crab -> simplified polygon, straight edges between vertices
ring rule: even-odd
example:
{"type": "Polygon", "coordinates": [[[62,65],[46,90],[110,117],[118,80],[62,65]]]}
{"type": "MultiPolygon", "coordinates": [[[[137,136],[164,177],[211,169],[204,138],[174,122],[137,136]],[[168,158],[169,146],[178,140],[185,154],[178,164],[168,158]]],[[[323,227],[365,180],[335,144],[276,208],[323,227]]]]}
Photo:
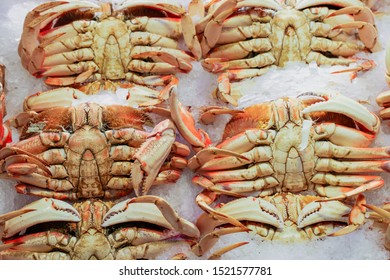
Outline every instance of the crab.
{"type": "Polygon", "coordinates": [[[349,233],[364,223],[364,215],[366,211],[364,206],[365,200],[364,196],[360,194],[357,199],[355,205],[351,206],[345,203],[338,201],[321,201],[321,197],[317,196],[286,193],[281,193],[269,196],[263,198],[251,197],[239,198],[229,202],[217,205],[212,213],[203,213],[198,219],[196,224],[200,231],[201,237],[200,242],[191,248],[196,255],[202,255],[211,249],[221,236],[237,232],[244,231],[239,227],[234,227],[226,220],[226,216],[240,221],[247,230],[265,239],[280,242],[295,242],[319,239],[325,236],[338,236],[349,233]],[[336,227],[348,225],[344,227],[335,231],[336,227]]]}
{"type": "MultiPolygon", "coordinates": [[[[213,73],[218,73],[218,88],[213,93],[214,97],[236,106],[241,95],[240,84],[234,82],[247,78],[263,75],[273,66],[283,66],[289,62],[296,61],[321,65],[341,65],[346,66],[359,61],[355,56],[358,52],[366,51],[373,52],[380,49],[374,16],[371,10],[361,2],[357,0],[339,0],[335,1],[315,0],[298,0],[294,1],[260,0],[245,1],[241,0],[217,0],[210,3],[204,7],[207,12],[205,17],[198,1],[196,1],[198,9],[193,8],[203,17],[196,25],[196,32],[201,39],[201,46],[204,59],[201,63],[205,69],[213,73]]],[[[348,70],[353,71],[359,69],[366,70],[376,64],[367,60],[364,66],[348,70]]]]}
{"type": "Polygon", "coordinates": [[[0,177],[20,181],[16,188],[19,193],[50,197],[59,199],[102,198],[108,199],[122,197],[131,193],[133,188],[137,196],[145,195],[153,185],[157,185],[174,182],[180,177],[182,171],[187,165],[186,157],[191,153],[187,146],[176,141],[176,127],[170,119],[163,120],[155,126],[151,132],[146,132],[143,127],[147,125],[152,125],[152,121],[143,111],[127,106],[114,105],[104,106],[93,103],[83,103],[75,106],[49,108],[38,113],[34,112],[27,112],[19,114],[13,121],[13,125],[23,127],[19,141],[0,150],[0,177]]]}
{"type": "Polygon", "coordinates": [[[229,113],[232,117],[225,127],[221,142],[213,145],[203,131],[197,130],[189,112],[180,103],[174,93],[170,100],[175,106],[171,107],[173,117],[178,128],[186,139],[198,152],[188,162],[188,166],[198,174],[192,181],[208,190],[223,194],[238,195],[256,192],[262,197],[283,191],[296,193],[308,190],[316,190],[321,196],[334,197],[348,197],[370,189],[377,189],[385,183],[380,176],[368,173],[389,172],[390,147],[382,147],[368,148],[375,139],[380,126],[380,119],[357,102],[338,93],[333,93],[304,93],[295,98],[287,97],[268,102],[255,104],[242,110],[213,107],[205,108],[201,120],[208,123],[212,122],[217,115],[229,113]]]}
{"type": "MultiPolygon", "coordinates": [[[[216,107],[205,108],[201,120],[207,123],[212,122],[217,115],[229,113],[233,115],[225,127],[221,142],[217,144],[212,143],[205,132],[196,128],[190,113],[179,103],[174,91],[171,98],[172,108],[172,115],[181,133],[197,152],[188,162],[188,167],[196,173],[192,182],[204,189],[196,198],[196,204],[215,219],[236,226],[231,230],[246,230],[235,217],[219,213],[210,206],[221,195],[238,198],[245,197],[259,197],[264,198],[280,193],[293,193],[314,192],[325,202],[336,200],[342,201],[351,200],[357,195],[376,190],[384,186],[384,181],[377,173],[390,171],[390,147],[381,147],[369,148],[375,139],[380,126],[380,119],[359,103],[338,93],[304,93],[295,98],[287,97],[268,102],[256,104],[242,110],[216,107]]],[[[356,227],[349,227],[350,231],[356,227]]]]}
{"type": "Polygon", "coordinates": [[[11,142],[12,141],[11,132],[10,128],[7,123],[3,123],[3,119],[6,114],[5,99],[5,66],[1,64],[0,65],[0,104],[1,102],[0,109],[0,148],[4,147],[6,144],[11,142]]]}
{"type": "Polygon", "coordinates": [[[364,206],[373,211],[368,213],[368,218],[373,220],[379,224],[383,225],[385,229],[385,248],[390,251],[390,203],[386,203],[381,207],[380,207],[373,205],[365,204],[364,206]]]}
{"type": "Polygon", "coordinates": [[[27,14],[18,50],[23,66],[33,75],[37,77],[46,77],[46,84],[54,86],[65,86],[103,80],[118,81],[126,80],[132,84],[151,87],[164,86],[172,79],[173,75],[179,72],[187,72],[191,70],[194,57],[178,49],[178,39],[183,36],[189,49],[198,57],[197,51],[194,45],[195,29],[192,20],[183,7],[156,1],[132,1],[128,0],[121,4],[115,10],[112,4],[106,3],[98,4],[85,1],[58,1],[45,3],[40,5],[27,14]]]}
{"type": "Polygon", "coordinates": [[[0,232],[3,244],[0,244],[0,259],[38,259],[42,260],[65,259],[148,259],[154,258],[169,248],[195,240],[199,237],[199,232],[195,225],[179,216],[169,203],[161,198],[154,196],[142,196],[117,203],[98,199],[90,199],[72,204],[60,200],[49,198],[43,198],[23,207],[19,210],[0,216],[0,232]]]}

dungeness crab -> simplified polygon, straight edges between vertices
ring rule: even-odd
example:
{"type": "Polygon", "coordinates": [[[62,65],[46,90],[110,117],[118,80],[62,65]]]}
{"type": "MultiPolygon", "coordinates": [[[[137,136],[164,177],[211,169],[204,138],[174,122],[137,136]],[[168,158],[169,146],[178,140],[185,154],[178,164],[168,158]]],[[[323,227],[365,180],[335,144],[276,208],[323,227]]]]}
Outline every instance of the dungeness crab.
{"type": "Polygon", "coordinates": [[[289,193],[280,193],[275,195],[262,198],[249,197],[239,198],[225,204],[218,204],[213,213],[208,212],[203,214],[198,218],[197,225],[201,234],[200,242],[191,248],[198,255],[202,255],[206,252],[217,242],[219,237],[226,234],[247,230],[249,230],[265,239],[287,242],[293,242],[317,239],[326,236],[339,236],[350,232],[364,223],[364,215],[366,211],[364,205],[365,199],[362,194],[359,195],[354,206],[338,201],[321,201],[322,198],[318,196],[302,195],[289,193]],[[229,224],[229,219],[235,219],[241,222],[245,228],[235,227],[229,224]],[[336,231],[334,229],[347,224],[347,226],[336,231]]]}
{"type": "MultiPolygon", "coordinates": [[[[218,0],[209,2],[205,7],[207,12],[204,17],[200,1],[194,1],[194,6],[202,18],[196,25],[196,31],[201,38],[201,46],[204,59],[202,64],[204,68],[214,73],[219,73],[218,88],[213,94],[217,98],[235,105],[241,94],[239,85],[230,82],[264,74],[272,65],[283,66],[290,61],[314,62],[320,65],[348,65],[358,60],[353,56],[362,51],[375,51],[379,49],[378,36],[372,11],[359,0],[286,0],[282,1],[274,0],[218,0]]],[[[367,70],[374,64],[370,61],[366,61],[358,68],[367,70]]]]}
{"type": "Polygon", "coordinates": [[[151,132],[144,131],[143,126],[152,124],[150,118],[141,110],[119,105],[103,106],[93,103],[84,103],[76,106],[50,108],[39,113],[33,112],[25,112],[16,117],[14,121],[17,126],[24,126],[21,135],[21,141],[3,148],[0,152],[0,162],[1,178],[18,180],[20,184],[16,186],[17,192],[61,199],[96,198],[117,198],[128,194],[134,189],[137,195],[145,195],[152,185],[174,182],[180,177],[182,169],[188,164],[185,158],[190,152],[187,146],[175,141],[176,137],[175,125],[168,119],[157,124],[151,132]]]}
{"type": "MultiPolygon", "coordinates": [[[[19,47],[19,53],[23,66],[33,75],[37,77],[46,77],[45,83],[55,86],[79,85],[85,83],[96,81],[107,81],[111,83],[117,81],[126,81],[131,82],[129,87],[137,87],[141,85],[152,87],[167,86],[177,72],[189,72],[192,68],[191,63],[195,58],[178,49],[178,39],[183,36],[189,48],[196,57],[200,56],[200,45],[194,45],[195,29],[191,18],[182,6],[154,1],[128,0],[116,7],[109,3],[98,4],[86,1],[59,1],[43,3],[27,14],[19,47]]],[[[145,88],[139,87],[141,91],[145,88]]]]}
{"type": "Polygon", "coordinates": [[[159,197],[149,196],[142,196],[117,203],[92,199],[74,203],[73,206],[65,202],[50,198],[44,198],[27,205],[19,210],[0,216],[0,235],[3,242],[0,246],[0,259],[107,259],[147,259],[154,258],[168,248],[180,243],[195,240],[199,237],[199,232],[196,226],[179,216],[167,202],[159,197]]]}
{"type": "MultiPolygon", "coordinates": [[[[229,113],[233,115],[225,127],[221,143],[212,146],[205,132],[197,130],[194,126],[194,121],[191,116],[172,94],[171,101],[171,111],[176,124],[189,143],[199,152],[188,161],[188,166],[197,173],[192,182],[205,189],[197,198],[198,205],[213,219],[215,224],[234,224],[236,228],[223,231],[227,233],[243,229],[240,219],[248,220],[248,217],[238,216],[228,210],[213,209],[209,205],[216,200],[217,196],[222,194],[235,197],[247,197],[227,204],[239,212],[249,210],[244,204],[260,204],[260,208],[272,219],[277,219],[278,223],[268,223],[279,229],[284,220],[274,215],[275,206],[253,197],[261,197],[265,200],[280,200],[295,204],[295,200],[300,201],[299,209],[312,209],[313,205],[323,207],[331,205],[342,205],[338,203],[328,204],[330,200],[345,200],[368,191],[380,188],[384,185],[384,180],[376,172],[390,172],[390,147],[368,148],[375,138],[380,126],[380,120],[376,115],[370,112],[362,105],[338,93],[307,93],[294,98],[287,97],[268,102],[253,105],[242,110],[236,110],[218,107],[210,107],[205,109],[201,119],[208,124],[216,115],[229,113]],[[313,198],[296,197],[294,194],[313,190],[321,197],[313,198]],[[321,203],[307,204],[320,199],[321,203]],[[269,199],[270,195],[281,194],[269,199]],[[294,195],[285,195],[290,192],[294,195]]],[[[361,195],[353,211],[349,207],[341,206],[340,214],[336,208],[335,217],[330,217],[331,221],[346,221],[345,214],[350,213],[350,226],[342,232],[346,233],[355,229],[364,222],[364,199],[361,195]]],[[[213,237],[220,235],[213,232],[214,224],[210,222],[205,234],[212,232],[213,237]]],[[[298,223],[297,227],[306,227],[298,223]]]]}

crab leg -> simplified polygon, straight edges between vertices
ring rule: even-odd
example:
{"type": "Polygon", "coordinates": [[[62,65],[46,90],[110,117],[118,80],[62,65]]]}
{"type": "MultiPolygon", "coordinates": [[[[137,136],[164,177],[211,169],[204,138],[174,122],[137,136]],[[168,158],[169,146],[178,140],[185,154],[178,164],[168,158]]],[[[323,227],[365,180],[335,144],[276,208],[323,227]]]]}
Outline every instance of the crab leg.
{"type": "Polygon", "coordinates": [[[115,255],[115,259],[118,260],[141,259],[152,259],[163,252],[163,251],[167,250],[173,246],[181,243],[188,244],[184,241],[159,241],[155,242],[151,242],[135,246],[127,246],[123,248],[119,249],[115,255]]]}
{"type": "Polygon", "coordinates": [[[167,49],[156,47],[141,46],[137,46],[132,49],[131,54],[132,57],[137,59],[142,58],[140,59],[149,58],[157,58],[162,61],[172,65],[185,72],[189,72],[192,68],[191,61],[192,59],[185,53],[181,51],[177,50],[167,49]]]}
{"type": "Polygon", "coordinates": [[[162,62],[152,62],[154,63],[137,60],[132,60],[128,65],[128,69],[131,71],[139,72],[144,73],[148,73],[169,74],[173,74],[175,73],[180,69],[168,63],[162,62]]]}
{"type": "Polygon", "coordinates": [[[77,80],[76,81],[83,82],[89,78],[94,72],[98,71],[98,67],[94,62],[90,61],[88,61],[82,62],[84,61],[75,64],[63,65],[57,65],[45,67],[42,68],[42,72],[39,73],[38,77],[57,76],[70,76],[75,74],[79,74],[79,76],[75,78],[77,80]],[[81,80],[79,81],[79,79],[83,79],[81,80]]]}
{"type": "Polygon", "coordinates": [[[373,172],[380,172],[389,170],[389,164],[387,160],[369,161],[339,161],[332,159],[327,159],[321,158],[317,160],[315,170],[322,172],[327,172],[350,173],[373,172]]]}
{"type": "Polygon", "coordinates": [[[61,40],[56,40],[56,41],[44,44],[41,44],[42,52],[43,50],[44,57],[50,56],[61,53],[65,53],[73,50],[83,48],[87,48],[91,47],[93,43],[92,38],[93,40],[93,37],[91,33],[87,33],[85,34],[77,34],[76,36],[68,38],[61,38],[61,40]]]}
{"type": "Polygon", "coordinates": [[[233,162],[231,167],[240,166],[237,164],[242,163],[241,165],[247,164],[251,162],[246,156],[227,150],[220,149],[213,147],[209,147],[199,151],[196,155],[192,157],[188,163],[188,167],[193,170],[197,170],[199,167],[202,170],[221,170],[230,168],[229,162],[233,162]],[[238,163],[234,164],[237,160],[238,163]],[[219,165],[223,163],[223,166],[219,165]]]}
{"type": "Polygon", "coordinates": [[[182,35],[181,32],[181,28],[180,19],[170,18],[172,19],[166,18],[152,18],[144,16],[145,17],[136,17],[126,22],[131,31],[142,31],[161,35],[162,36],[174,39],[178,38],[182,35]]]}
{"type": "Polygon", "coordinates": [[[71,258],[69,254],[62,252],[51,252],[47,253],[41,252],[30,252],[10,250],[9,251],[5,251],[0,253],[0,259],[5,260],[70,260],[71,258]]]}
{"type": "Polygon", "coordinates": [[[279,182],[275,178],[271,176],[264,176],[263,178],[259,178],[255,180],[239,181],[223,181],[220,183],[214,183],[205,177],[199,176],[195,176],[192,181],[193,183],[206,189],[214,192],[220,194],[225,194],[231,196],[240,197],[246,194],[260,191],[261,195],[262,194],[269,191],[273,193],[273,189],[279,186],[279,182]]]}
{"type": "Polygon", "coordinates": [[[223,45],[243,41],[248,39],[257,38],[267,38],[271,33],[271,25],[268,23],[263,23],[255,22],[249,26],[242,26],[226,28],[222,29],[220,36],[216,44],[219,45],[223,45]]]}
{"type": "MultiPolygon", "coordinates": [[[[79,194],[73,191],[64,191],[62,192],[47,190],[30,185],[24,184],[19,184],[15,186],[16,191],[21,194],[37,196],[62,200],[70,200],[74,201],[80,199],[79,194]]],[[[126,184],[122,181],[119,187],[117,187],[114,189],[103,190],[101,196],[107,199],[113,199],[123,197],[128,195],[132,192],[131,186],[131,182],[126,184]]],[[[108,183],[107,188],[109,188],[112,180],[108,183]]],[[[96,197],[96,195],[93,196],[96,197]]],[[[119,178],[122,179],[124,178],[119,178]]]]}
{"type": "Polygon", "coordinates": [[[260,38],[255,38],[257,39],[252,39],[245,41],[223,45],[215,48],[213,50],[209,55],[210,58],[227,57],[231,60],[244,58],[252,52],[261,52],[261,53],[269,51],[272,49],[271,43],[268,39],[260,38]]]}
{"type": "Polygon", "coordinates": [[[240,154],[226,150],[219,149],[215,148],[208,148],[201,151],[189,161],[189,165],[188,166],[192,169],[196,169],[200,171],[213,171],[230,169],[243,166],[251,163],[268,162],[272,157],[272,149],[268,146],[260,146],[254,148],[248,152],[240,154]]]}
{"type": "Polygon", "coordinates": [[[261,67],[270,66],[276,61],[274,57],[270,51],[265,53],[259,54],[252,58],[235,60],[233,61],[224,61],[223,59],[211,58],[205,59],[202,65],[209,71],[213,73],[219,72],[224,70],[233,69],[247,69],[261,67]]]}
{"type": "Polygon", "coordinates": [[[349,188],[333,186],[320,187],[316,186],[316,190],[322,195],[326,195],[330,198],[324,199],[322,201],[341,200],[351,197],[355,195],[363,193],[369,191],[376,190],[383,187],[384,185],[384,181],[382,178],[378,177],[370,181],[368,181],[360,186],[356,188],[349,188]],[[329,188],[329,192],[327,189],[324,188],[329,188]]]}
{"type": "Polygon", "coordinates": [[[238,134],[230,138],[223,141],[216,146],[217,148],[224,149],[236,152],[241,154],[249,151],[256,146],[265,145],[270,145],[273,141],[277,132],[271,130],[249,129],[244,132],[238,134]]]}
{"type": "Polygon", "coordinates": [[[268,176],[274,173],[272,166],[268,163],[257,163],[250,167],[244,169],[240,169],[223,171],[214,171],[216,172],[211,171],[207,172],[208,171],[198,171],[198,173],[205,177],[210,179],[213,183],[227,181],[233,181],[250,180],[255,178],[268,176]]]}
{"type": "Polygon", "coordinates": [[[59,53],[48,56],[47,55],[43,61],[42,66],[42,67],[46,67],[58,65],[66,65],[71,64],[78,61],[84,61],[93,60],[95,55],[92,49],[88,48],[82,48],[72,51],[59,53]]]}
{"type": "Polygon", "coordinates": [[[316,62],[317,65],[332,65],[330,66],[337,65],[343,65],[347,66],[351,64],[352,63],[356,62],[356,59],[342,58],[329,58],[322,54],[317,52],[310,52],[305,59],[306,63],[316,62]]]}
{"type": "Polygon", "coordinates": [[[163,35],[153,34],[153,33],[138,31],[140,32],[131,32],[130,37],[130,43],[135,46],[145,46],[160,47],[174,49],[178,49],[178,42],[170,38],[162,36],[163,35]]]}
{"type": "Polygon", "coordinates": [[[336,56],[343,56],[347,57],[352,56],[361,51],[365,48],[357,44],[353,43],[346,42],[334,41],[324,38],[313,38],[311,42],[311,49],[315,51],[324,52],[329,52],[336,56]]]}
{"type": "Polygon", "coordinates": [[[322,157],[338,158],[361,159],[372,159],[387,158],[390,154],[390,147],[366,148],[360,148],[340,146],[335,145],[330,142],[324,141],[317,141],[315,144],[315,152],[317,156],[322,157]]]}

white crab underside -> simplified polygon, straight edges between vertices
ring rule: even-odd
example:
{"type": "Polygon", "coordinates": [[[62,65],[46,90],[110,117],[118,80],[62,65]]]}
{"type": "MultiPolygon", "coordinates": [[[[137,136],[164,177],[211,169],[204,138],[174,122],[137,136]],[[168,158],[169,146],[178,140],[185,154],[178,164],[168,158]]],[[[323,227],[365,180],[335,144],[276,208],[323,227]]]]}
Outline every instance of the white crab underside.
{"type": "MultiPolygon", "coordinates": [[[[368,103],[369,109],[376,111],[375,98],[378,93],[388,88],[385,80],[384,51],[370,55],[362,54],[358,56],[373,59],[379,64],[375,69],[368,73],[361,74],[351,83],[348,74],[333,75],[331,72],[346,68],[342,67],[320,67],[296,63],[289,64],[285,68],[272,70],[264,76],[242,82],[242,89],[247,95],[240,100],[240,105],[247,106],[256,102],[277,98],[287,94],[293,96],[306,91],[322,91],[329,90],[341,92],[346,95],[368,103]],[[253,95],[259,91],[261,95],[253,95]]],[[[252,243],[224,255],[224,259],[390,259],[390,254],[383,246],[383,233],[369,228],[369,222],[363,228],[346,236],[296,244],[288,244],[269,242],[245,233],[235,234],[221,238],[214,249],[233,243],[241,241],[248,241],[252,243]]],[[[39,0],[13,2],[0,1],[0,63],[7,65],[6,74],[8,95],[7,96],[7,117],[13,116],[21,111],[24,97],[45,88],[43,82],[30,76],[22,67],[16,50],[22,29],[22,20],[27,12],[45,1],[39,0]]],[[[202,69],[199,63],[194,63],[194,67],[190,75],[180,75],[180,81],[178,89],[179,97],[183,104],[190,105],[194,108],[204,105],[211,105],[216,103],[211,98],[210,93],[216,86],[216,77],[202,69]]],[[[196,206],[194,198],[201,189],[190,184],[192,176],[191,171],[186,171],[182,177],[176,184],[153,189],[151,194],[163,196],[178,212],[183,217],[194,222],[201,213],[200,209],[196,206]]],[[[13,187],[14,183],[0,181],[0,213],[5,213],[23,206],[28,202],[36,199],[17,194],[13,187]]],[[[383,9],[387,13],[377,19],[380,39],[384,46],[390,35],[390,0],[383,0],[383,9]]],[[[384,175],[387,185],[381,190],[367,194],[367,201],[372,204],[380,204],[386,201],[390,201],[390,175],[384,175]]],[[[222,117],[213,127],[204,127],[215,142],[221,134],[226,120],[222,117]]],[[[384,123],[376,145],[390,145],[390,128],[384,123]]],[[[187,8],[189,0],[175,0],[187,8]]],[[[162,254],[159,258],[164,258],[173,255],[173,251],[162,254]]],[[[104,103],[107,99],[99,95],[99,100],[104,103]]],[[[110,102],[118,102],[111,94],[110,102]]],[[[191,258],[196,258],[193,254],[188,253],[191,258]]],[[[112,0],[109,2],[122,2],[118,0],[112,0]]]]}

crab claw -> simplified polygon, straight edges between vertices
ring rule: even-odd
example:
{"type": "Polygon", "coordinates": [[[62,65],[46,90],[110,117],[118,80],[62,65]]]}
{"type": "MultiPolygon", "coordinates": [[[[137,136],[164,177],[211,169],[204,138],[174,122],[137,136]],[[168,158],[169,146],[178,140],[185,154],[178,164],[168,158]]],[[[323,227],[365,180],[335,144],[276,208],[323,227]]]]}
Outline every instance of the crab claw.
{"type": "Polygon", "coordinates": [[[137,196],[145,195],[153,184],[158,174],[161,167],[168,156],[175,141],[175,126],[170,120],[166,120],[159,123],[153,130],[146,141],[141,146],[134,156],[135,161],[131,171],[133,186],[137,196]]]}
{"type": "Polygon", "coordinates": [[[332,221],[347,222],[347,216],[351,211],[350,207],[347,206],[341,202],[337,201],[329,201],[325,202],[317,201],[313,201],[304,207],[299,214],[297,222],[297,226],[301,229],[307,226],[321,222],[328,221],[332,221]]]}
{"type": "Polygon", "coordinates": [[[55,221],[78,222],[80,221],[80,216],[76,209],[69,204],[63,201],[55,199],[48,198],[44,198],[36,201],[24,207],[20,210],[16,212],[12,212],[8,214],[0,216],[6,219],[3,232],[3,237],[8,238],[32,226],[42,223],[55,221]],[[20,214],[16,216],[15,214],[20,214]]]}
{"type": "Polygon", "coordinates": [[[192,170],[196,170],[202,166],[202,170],[213,170],[213,167],[220,166],[218,167],[226,166],[226,168],[231,167],[227,164],[234,164],[235,161],[239,161],[243,165],[252,162],[248,158],[240,154],[231,151],[213,147],[208,147],[200,151],[188,161],[188,167],[192,170]]]}
{"type": "Polygon", "coordinates": [[[186,141],[191,144],[195,151],[202,149],[211,144],[211,141],[208,136],[207,133],[200,129],[196,129],[195,125],[195,121],[193,117],[189,111],[185,109],[179,101],[177,97],[176,86],[172,86],[170,93],[170,99],[169,97],[171,115],[173,120],[175,123],[179,131],[186,141]]]}
{"type": "MultiPolygon", "coordinates": [[[[219,208],[215,209],[215,211],[220,212],[234,218],[239,221],[248,221],[267,224],[275,227],[279,229],[283,228],[283,219],[280,214],[276,207],[269,202],[259,198],[249,197],[244,198],[240,198],[228,203],[223,205],[219,208]]],[[[211,232],[216,227],[222,225],[225,221],[214,220],[207,214],[202,214],[198,220],[197,225],[202,234],[211,232]]]]}
{"type": "Polygon", "coordinates": [[[327,17],[337,16],[345,14],[352,15],[355,21],[348,23],[339,25],[334,27],[334,29],[353,28],[358,28],[359,37],[366,47],[373,51],[379,50],[380,45],[377,39],[378,37],[377,31],[375,27],[375,18],[373,12],[368,7],[360,6],[351,6],[336,10],[327,17]]]}
{"type": "Polygon", "coordinates": [[[174,230],[187,236],[197,238],[199,237],[199,231],[192,223],[180,217],[168,203],[161,198],[154,196],[143,196],[141,197],[133,198],[118,203],[111,208],[104,216],[102,226],[106,227],[121,223],[132,222],[145,222],[160,226],[170,230],[174,230]]]}
{"type": "Polygon", "coordinates": [[[305,108],[302,112],[304,114],[308,114],[318,112],[327,112],[338,113],[346,116],[350,118],[354,121],[360,126],[362,126],[371,133],[376,134],[379,130],[380,122],[378,117],[367,110],[367,108],[355,101],[349,98],[338,93],[323,93],[325,94],[320,94],[316,97],[316,95],[312,94],[313,98],[317,98],[319,101],[305,108]]]}

